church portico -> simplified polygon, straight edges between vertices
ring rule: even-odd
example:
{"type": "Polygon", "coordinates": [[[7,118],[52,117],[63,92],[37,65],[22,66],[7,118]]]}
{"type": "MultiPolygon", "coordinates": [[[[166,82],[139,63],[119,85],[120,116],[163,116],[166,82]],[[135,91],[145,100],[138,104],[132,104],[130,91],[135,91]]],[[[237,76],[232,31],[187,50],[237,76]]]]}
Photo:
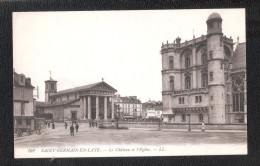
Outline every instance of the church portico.
{"type": "MultiPolygon", "coordinates": [[[[71,103],[68,103],[66,101],[72,100],[73,97],[73,101],[78,104],[76,104],[78,108],[78,110],[77,111],[68,109],[66,109],[67,114],[66,117],[56,117],[59,119],[67,119],[90,120],[107,120],[114,119],[114,104],[113,97],[116,91],[116,90],[109,85],[103,81],[96,83],[92,84],[71,89],[65,90],[58,92],[57,92],[49,97],[49,101],[48,106],[51,107],[58,104],[62,109],[63,105],[63,102],[67,104],[67,108],[70,108],[71,103]]],[[[54,113],[56,111],[50,111],[54,113]]],[[[65,111],[65,109],[62,110],[65,111]]]]}

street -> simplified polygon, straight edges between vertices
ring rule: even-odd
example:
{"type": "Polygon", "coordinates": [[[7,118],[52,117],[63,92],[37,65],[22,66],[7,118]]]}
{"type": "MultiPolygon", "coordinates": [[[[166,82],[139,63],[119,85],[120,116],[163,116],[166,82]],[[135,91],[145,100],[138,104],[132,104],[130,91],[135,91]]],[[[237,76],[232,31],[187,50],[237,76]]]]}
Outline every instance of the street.
{"type": "Polygon", "coordinates": [[[90,128],[87,123],[79,123],[79,131],[77,134],[75,131],[75,136],[70,136],[69,125],[67,131],[62,123],[56,123],[55,129],[49,128],[43,129],[41,135],[34,134],[29,136],[25,134],[21,137],[15,137],[14,142],[15,148],[20,147],[60,147],[64,146],[91,145],[155,145],[188,145],[215,144],[226,145],[230,144],[241,145],[247,145],[247,132],[234,132],[220,131],[216,132],[212,131],[205,132],[193,131],[190,132],[186,131],[163,130],[159,131],[156,129],[132,129],[124,130],[108,129],[90,128]]]}

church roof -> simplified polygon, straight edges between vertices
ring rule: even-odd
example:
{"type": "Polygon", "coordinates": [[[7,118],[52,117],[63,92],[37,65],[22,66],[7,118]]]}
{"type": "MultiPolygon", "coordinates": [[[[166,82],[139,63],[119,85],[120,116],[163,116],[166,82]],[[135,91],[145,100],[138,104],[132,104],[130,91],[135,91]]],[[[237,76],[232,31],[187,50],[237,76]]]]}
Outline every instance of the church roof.
{"type": "Polygon", "coordinates": [[[213,13],[208,17],[207,22],[208,20],[217,19],[222,19],[220,15],[219,14],[214,12],[215,13],[213,13]]]}
{"type": "Polygon", "coordinates": [[[78,100],[80,99],[78,98],[79,99],[75,99],[63,101],[51,103],[45,103],[44,107],[50,107],[64,105],[69,104],[78,100]]]}
{"type": "Polygon", "coordinates": [[[50,79],[45,81],[46,82],[50,81],[54,82],[58,82],[50,77],[50,79]]]}
{"type": "Polygon", "coordinates": [[[234,55],[233,68],[233,69],[235,68],[246,67],[246,44],[245,42],[243,43],[239,43],[236,48],[234,55]]]}
{"type": "Polygon", "coordinates": [[[106,89],[106,91],[112,91],[114,92],[118,91],[106,83],[104,82],[98,82],[96,83],[86,85],[73,88],[60,91],[55,94],[51,95],[52,96],[56,96],[64,94],[73,93],[80,91],[86,90],[90,90],[94,89],[93,90],[97,87],[101,85],[104,85],[110,88],[108,89],[110,90],[106,89]]]}

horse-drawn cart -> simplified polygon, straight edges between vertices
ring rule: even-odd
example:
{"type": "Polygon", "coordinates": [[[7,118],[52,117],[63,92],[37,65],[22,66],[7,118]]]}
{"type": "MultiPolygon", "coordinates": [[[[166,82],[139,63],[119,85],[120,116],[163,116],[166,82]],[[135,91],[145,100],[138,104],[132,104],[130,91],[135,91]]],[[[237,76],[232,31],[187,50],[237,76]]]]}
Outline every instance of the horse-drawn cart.
{"type": "Polygon", "coordinates": [[[22,136],[24,133],[28,135],[32,135],[35,131],[35,133],[40,135],[41,133],[41,129],[44,123],[44,118],[25,117],[15,117],[14,133],[17,134],[18,137],[22,136]]]}

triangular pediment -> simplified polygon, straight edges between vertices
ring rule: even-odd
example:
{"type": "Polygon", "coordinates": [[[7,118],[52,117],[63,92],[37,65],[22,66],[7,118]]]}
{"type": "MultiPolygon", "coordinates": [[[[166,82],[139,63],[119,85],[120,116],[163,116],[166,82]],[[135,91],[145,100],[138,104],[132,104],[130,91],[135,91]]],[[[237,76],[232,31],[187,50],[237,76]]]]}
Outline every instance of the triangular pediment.
{"type": "Polygon", "coordinates": [[[91,90],[103,91],[112,92],[116,92],[118,91],[106,83],[105,82],[101,82],[97,84],[90,88],[88,89],[91,90]]]}

